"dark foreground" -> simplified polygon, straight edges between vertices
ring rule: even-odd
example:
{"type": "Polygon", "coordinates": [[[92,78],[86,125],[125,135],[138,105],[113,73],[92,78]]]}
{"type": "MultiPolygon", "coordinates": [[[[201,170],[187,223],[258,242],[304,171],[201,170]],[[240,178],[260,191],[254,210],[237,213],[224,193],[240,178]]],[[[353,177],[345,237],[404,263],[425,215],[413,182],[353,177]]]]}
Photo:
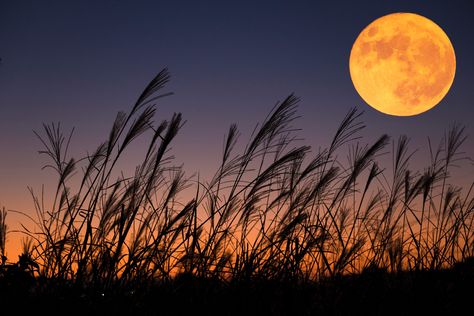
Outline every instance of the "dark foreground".
{"type": "Polygon", "coordinates": [[[338,315],[446,315],[469,314],[473,311],[474,301],[474,265],[463,264],[448,270],[409,272],[391,274],[379,271],[366,272],[359,275],[333,278],[314,283],[297,284],[293,282],[277,281],[236,281],[228,283],[186,276],[181,276],[172,281],[151,285],[138,285],[133,288],[111,287],[116,290],[102,291],[99,287],[83,289],[52,280],[38,280],[23,276],[16,279],[3,275],[0,279],[0,301],[2,312],[12,310],[17,315],[161,315],[338,315]]]}

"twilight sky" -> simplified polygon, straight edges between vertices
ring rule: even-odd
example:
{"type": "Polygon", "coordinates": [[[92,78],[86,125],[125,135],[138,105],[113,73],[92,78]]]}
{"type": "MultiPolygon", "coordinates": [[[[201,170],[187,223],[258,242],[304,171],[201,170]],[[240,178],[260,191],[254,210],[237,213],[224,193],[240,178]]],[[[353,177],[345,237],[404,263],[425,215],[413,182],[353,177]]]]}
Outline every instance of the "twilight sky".
{"type": "MultiPolygon", "coordinates": [[[[173,112],[182,112],[187,122],[173,145],[173,154],[189,173],[199,171],[205,175],[216,168],[222,148],[223,137],[231,123],[237,122],[242,132],[241,141],[245,142],[255,124],[262,120],[275,103],[292,92],[301,97],[297,124],[306,143],[314,148],[328,143],[339,122],[351,107],[356,106],[365,111],[364,118],[368,140],[383,133],[396,137],[404,133],[412,138],[412,148],[426,148],[428,136],[436,143],[450,124],[456,122],[466,125],[468,135],[474,135],[473,113],[474,37],[473,1],[144,1],[3,1],[0,5],[0,158],[0,207],[31,212],[33,205],[27,186],[39,191],[44,183],[46,193],[53,194],[53,172],[41,169],[46,160],[36,152],[42,148],[32,131],[41,129],[42,122],[59,122],[68,129],[75,127],[71,153],[79,156],[91,151],[106,138],[117,111],[129,109],[142,89],[159,70],[167,66],[173,76],[167,90],[176,93],[160,102],[157,119],[168,119],[173,112]],[[348,68],[350,49],[361,30],[376,18],[394,12],[414,12],[429,18],[441,26],[450,38],[456,52],[457,68],[453,86],[444,100],[432,110],[414,117],[393,117],[377,112],[364,103],[352,86],[348,68]]],[[[474,141],[470,138],[463,149],[474,157],[474,141]]],[[[461,173],[464,179],[473,180],[472,168],[461,173]]],[[[429,158],[420,154],[419,161],[429,158]]]]}

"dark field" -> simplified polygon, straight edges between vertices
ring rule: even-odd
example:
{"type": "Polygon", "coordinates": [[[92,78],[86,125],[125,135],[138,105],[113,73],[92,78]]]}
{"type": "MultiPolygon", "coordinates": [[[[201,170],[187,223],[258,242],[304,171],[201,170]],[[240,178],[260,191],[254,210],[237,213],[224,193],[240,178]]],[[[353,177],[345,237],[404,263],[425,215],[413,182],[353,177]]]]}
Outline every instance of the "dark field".
{"type": "Polygon", "coordinates": [[[474,292],[474,265],[470,262],[448,270],[392,273],[381,271],[368,271],[359,275],[330,278],[311,283],[305,282],[299,283],[277,280],[261,280],[224,282],[219,280],[197,278],[192,276],[182,275],[168,282],[142,285],[131,288],[113,287],[107,291],[96,288],[81,289],[73,284],[52,280],[22,280],[1,278],[0,283],[0,291],[3,311],[10,307],[16,314],[23,315],[32,314],[67,315],[71,314],[110,315],[248,315],[444,315],[467,315],[472,308],[472,296],[474,292]]]}

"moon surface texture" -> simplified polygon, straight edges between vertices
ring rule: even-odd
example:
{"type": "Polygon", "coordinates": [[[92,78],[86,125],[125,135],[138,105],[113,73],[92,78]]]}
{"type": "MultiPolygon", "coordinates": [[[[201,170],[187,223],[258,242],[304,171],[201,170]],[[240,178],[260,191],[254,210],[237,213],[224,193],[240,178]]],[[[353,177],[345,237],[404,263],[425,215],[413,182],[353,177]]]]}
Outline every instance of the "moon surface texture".
{"type": "Polygon", "coordinates": [[[456,68],[456,61],[454,49],[448,37],[440,27],[432,21],[422,16],[411,13],[394,13],[382,17],[369,24],[360,34],[354,43],[351,51],[349,64],[351,79],[359,95],[371,106],[381,112],[397,116],[410,116],[422,113],[432,108],[442,100],[449,90],[453,82],[456,68]]]}

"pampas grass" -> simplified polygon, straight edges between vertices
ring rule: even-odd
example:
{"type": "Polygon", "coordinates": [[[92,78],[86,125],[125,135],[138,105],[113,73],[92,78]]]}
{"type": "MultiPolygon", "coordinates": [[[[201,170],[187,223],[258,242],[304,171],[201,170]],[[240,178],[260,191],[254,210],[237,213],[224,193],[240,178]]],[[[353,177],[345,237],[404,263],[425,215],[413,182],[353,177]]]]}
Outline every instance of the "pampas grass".
{"type": "MultiPolygon", "coordinates": [[[[46,207],[44,201],[30,188],[36,211],[34,230],[25,230],[32,240],[25,251],[39,266],[37,277],[70,284],[74,287],[99,289],[100,293],[135,290],[158,283],[163,284],[184,276],[227,283],[275,281],[298,284],[378,270],[392,272],[430,270],[449,268],[474,256],[473,202],[472,185],[466,190],[451,183],[450,172],[455,165],[464,163],[461,149],[466,138],[464,128],[453,126],[435,149],[431,149],[427,165],[421,172],[410,169],[413,152],[405,135],[394,141],[384,134],[369,144],[363,144],[360,134],[364,127],[361,111],[352,108],[341,122],[329,146],[315,153],[307,146],[296,146],[297,97],[291,95],[278,104],[255,130],[246,146],[237,146],[240,134],[235,124],[227,132],[220,164],[210,180],[187,177],[181,167],[173,165],[169,147],[184,123],[180,113],[157,123],[155,103],[166,94],[160,94],[170,77],[166,68],[152,80],[129,112],[118,113],[107,138],[90,154],[78,159],[68,156],[73,132],[65,134],[59,124],[44,125],[43,131],[36,133],[44,148],[39,153],[48,156],[50,163],[44,167],[55,170],[58,180],[52,206],[46,207]],[[126,176],[116,167],[130,147],[140,137],[150,137],[142,160],[132,176],[126,176]],[[381,166],[379,157],[392,154],[392,168],[381,166]]],[[[4,255],[6,211],[0,213],[0,250],[4,255]]]]}

